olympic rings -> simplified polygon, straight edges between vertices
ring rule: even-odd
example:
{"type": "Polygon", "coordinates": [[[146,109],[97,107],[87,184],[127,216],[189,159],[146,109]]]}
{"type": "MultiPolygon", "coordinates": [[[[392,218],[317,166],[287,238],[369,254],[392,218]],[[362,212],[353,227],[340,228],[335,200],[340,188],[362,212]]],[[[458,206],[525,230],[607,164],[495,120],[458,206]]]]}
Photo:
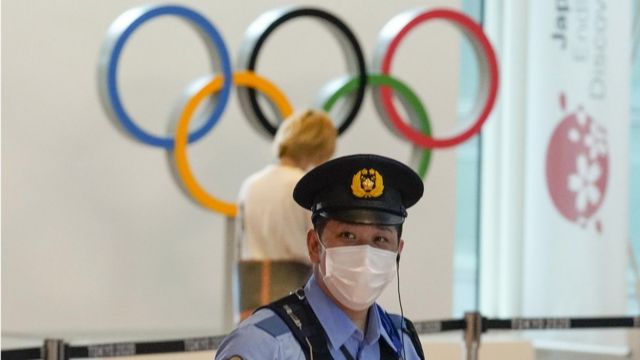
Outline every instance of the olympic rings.
{"type": "MultiPolygon", "coordinates": [[[[338,130],[340,134],[348,128],[360,109],[364,96],[367,78],[367,74],[363,52],[355,36],[345,23],[333,15],[323,10],[311,8],[297,7],[287,7],[266,12],[260,16],[249,26],[240,52],[239,61],[241,69],[246,69],[250,71],[255,71],[259,52],[262,46],[270,34],[278,27],[290,20],[300,17],[310,17],[318,19],[324,24],[331,27],[330,31],[342,45],[342,49],[346,52],[347,66],[352,76],[358,75],[359,79],[355,97],[352,102],[351,107],[345,119],[339,120],[338,130]]],[[[273,136],[277,129],[265,116],[257,100],[255,90],[249,89],[238,89],[238,94],[244,113],[252,123],[265,130],[267,134],[273,136]]]]}
{"type": "Polygon", "coordinates": [[[254,73],[259,52],[267,37],[286,21],[302,17],[314,18],[326,25],[341,44],[347,60],[348,76],[331,82],[321,90],[322,107],[327,110],[332,109],[339,98],[348,97],[337,126],[340,135],[350,126],[360,110],[368,82],[373,85],[372,91],[379,116],[392,132],[409,140],[414,146],[414,154],[421,155],[416,171],[424,178],[430,165],[431,149],[457,145],[480,131],[495,102],[499,82],[496,56],[480,26],[467,16],[456,11],[442,9],[409,11],[395,16],[383,28],[379,36],[372,64],[377,73],[367,73],[362,49],[354,34],[344,22],[324,10],[295,6],[272,10],[258,17],[248,28],[239,57],[239,69],[248,71],[232,72],[230,57],[222,37],[212,24],[197,12],[181,6],[161,6],[153,5],[130,9],[118,17],[110,27],[101,50],[99,66],[99,88],[102,102],[109,114],[129,135],[146,144],[175,150],[173,156],[176,172],[187,192],[204,207],[234,217],[237,211],[236,205],[214,197],[198,184],[188,164],[186,149],[187,144],[199,140],[216,125],[226,107],[233,84],[239,86],[237,90],[242,110],[250,121],[261,132],[272,137],[280,121],[268,121],[257,100],[256,90],[263,92],[275,104],[283,118],[292,113],[292,108],[286,97],[275,85],[254,73]],[[192,97],[189,91],[184,92],[191,97],[183,109],[173,138],[156,136],[145,131],[136,125],[125,109],[119,96],[117,80],[118,63],[124,45],[133,32],[145,22],[163,15],[175,16],[195,27],[207,43],[213,70],[218,75],[192,97]],[[477,117],[472,125],[460,134],[449,138],[432,138],[430,119],[426,109],[412,90],[400,80],[389,75],[392,60],[399,43],[407,33],[421,23],[437,19],[450,22],[460,29],[473,46],[480,68],[480,88],[476,101],[477,117]],[[201,101],[219,91],[211,113],[196,130],[189,134],[189,125],[195,110],[201,101]],[[393,104],[391,90],[397,92],[408,116],[408,123],[401,119],[393,104]]]}
{"type": "Polygon", "coordinates": [[[143,6],[131,9],[120,15],[112,24],[108,31],[108,35],[101,49],[99,69],[99,88],[102,101],[111,117],[128,132],[128,134],[146,144],[170,149],[174,148],[174,140],[169,138],[163,138],[148,133],[136,125],[128,114],[122,103],[118,92],[117,79],[118,62],[124,45],[132,33],[145,22],[154,18],[165,15],[173,15],[185,20],[191,25],[197,28],[198,32],[215,47],[216,53],[211,47],[207,45],[214,71],[221,67],[225,80],[217,102],[211,114],[201,127],[188,137],[191,144],[201,138],[211,130],[221,116],[228,101],[231,88],[232,73],[229,54],[221,36],[209,21],[197,12],[181,6],[143,6]]]}
{"type": "Polygon", "coordinates": [[[424,135],[413,129],[401,120],[392,102],[392,95],[389,89],[384,87],[374,90],[375,104],[379,114],[383,119],[390,123],[411,142],[423,148],[441,148],[454,146],[468,139],[479,131],[490,113],[496,99],[498,86],[498,68],[495,54],[481,27],[466,15],[451,10],[441,9],[427,11],[421,10],[414,10],[399,14],[390,20],[381,31],[374,61],[374,69],[380,69],[381,73],[387,74],[390,72],[391,62],[401,40],[416,26],[429,20],[440,19],[450,21],[460,29],[471,43],[481,67],[485,70],[480,72],[480,91],[474,108],[478,110],[480,103],[485,102],[481,112],[471,127],[460,134],[449,138],[437,139],[424,135]],[[489,82],[487,86],[487,75],[489,82]]]}
{"type": "MultiPolygon", "coordinates": [[[[218,76],[207,84],[191,98],[185,106],[175,132],[175,140],[174,158],[176,169],[181,180],[186,189],[195,200],[205,207],[217,212],[219,212],[231,217],[235,217],[237,212],[237,208],[235,204],[222,201],[207,193],[205,189],[198,184],[188,164],[186,150],[188,127],[194,112],[202,100],[220,90],[223,85],[223,79],[218,76]]],[[[253,88],[262,92],[270,98],[280,111],[283,117],[289,116],[292,112],[292,108],[285,96],[274,84],[263,78],[262,78],[251,72],[236,72],[233,76],[233,83],[240,86],[244,86],[253,88]]]]}
{"type": "MultiPolygon", "coordinates": [[[[384,74],[372,74],[368,76],[368,84],[376,86],[389,86],[399,93],[401,102],[408,111],[410,119],[417,118],[422,131],[429,137],[431,134],[431,127],[428,114],[424,107],[417,96],[408,86],[397,79],[384,74]]],[[[355,78],[348,81],[340,81],[332,84],[321,91],[320,100],[321,106],[328,113],[340,97],[356,90],[359,86],[359,78],[355,78]],[[337,86],[337,90],[332,89],[337,86]]],[[[423,180],[430,164],[431,156],[431,149],[424,149],[417,168],[418,173],[423,180]]]]}

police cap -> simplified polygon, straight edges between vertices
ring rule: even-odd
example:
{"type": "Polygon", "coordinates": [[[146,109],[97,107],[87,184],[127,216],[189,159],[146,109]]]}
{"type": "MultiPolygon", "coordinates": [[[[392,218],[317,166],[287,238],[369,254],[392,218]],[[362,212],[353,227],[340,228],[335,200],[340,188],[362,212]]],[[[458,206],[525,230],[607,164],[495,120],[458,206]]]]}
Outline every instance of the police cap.
{"type": "Polygon", "coordinates": [[[407,166],[395,160],[383,156],[368,154],[360,154],[337,158],[324,163],[313,169],[300,179],[295,188],[293,194],[295,201],[304,208],[311,210],[314,217],[318,216],[352,223],[390,225],[402,224],[407,214],[406,209],[415,204],[423,195],[423,182],[417,174],[407,166]]]}

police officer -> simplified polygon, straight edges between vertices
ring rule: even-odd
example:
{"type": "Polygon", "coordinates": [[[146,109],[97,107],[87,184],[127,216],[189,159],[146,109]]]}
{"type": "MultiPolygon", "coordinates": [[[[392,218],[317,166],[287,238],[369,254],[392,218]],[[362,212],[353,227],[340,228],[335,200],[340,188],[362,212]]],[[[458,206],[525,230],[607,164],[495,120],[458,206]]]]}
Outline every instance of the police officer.
{"type": "Polygon", "coordinates": [[[407,215],[406,209],[416,203],[423,194],[423,182],[407,165],[385,157],[374,155],[351,155],[331,160],[311,170],[297,184],[293,193],[294,200],[303,207],[311,210],[314,228],[308,231],[306,240],[310,259],[313,265],[313,275],[303,288],[258,310],[223,340],[216,355],[218,360],[237,359],[348,359],[425,359],[419,340],[411,322],[397,315],[389,314],[374,302],[395,276],[404,242],[401,238],[402,225],[407,215]]]}

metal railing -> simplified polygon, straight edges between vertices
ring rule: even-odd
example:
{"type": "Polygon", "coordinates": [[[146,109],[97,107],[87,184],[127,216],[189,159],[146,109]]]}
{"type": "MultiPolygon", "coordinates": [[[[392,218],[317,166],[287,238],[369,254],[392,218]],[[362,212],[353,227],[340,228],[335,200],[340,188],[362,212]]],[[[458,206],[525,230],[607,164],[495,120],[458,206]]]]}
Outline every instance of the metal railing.
{"type": "MultiPolygon", "coordinates": [[[[640,317],[582,317],[576,318],[560,317],[495,319],[483,317],[479,312],[467,312],[463,319],[455,319],[424,321],[414,322],[417,334],[431,334],[452,331],[463,331],[467,360],[477,360],[480,347],[482,334],[491,330],[554,330],[585,329],[640,328],[640,317]]],[[[41,347],[6,350],[2,351],[2,360],[30,360],[34,359],[59,360],[90,358],[100,358],[203,351],[217,350],[225,335],[220,336],[191,338],[177,340],[146,342],[122,342],[77,346],[73,346],[61,339],[46,339],[41,347]]]]}

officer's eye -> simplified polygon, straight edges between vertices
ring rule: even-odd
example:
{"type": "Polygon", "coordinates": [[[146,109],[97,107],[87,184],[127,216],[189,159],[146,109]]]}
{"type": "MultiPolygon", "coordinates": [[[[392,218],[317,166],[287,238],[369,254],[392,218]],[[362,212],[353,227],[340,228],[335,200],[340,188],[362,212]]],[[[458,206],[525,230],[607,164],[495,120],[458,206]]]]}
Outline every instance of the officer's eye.
{"type": "Polygon", "coordinates": [[[339,238],[347,240],[355,240],[356,238],[355,234],[352,233],[347,231],[344,231],[338,234],[339,238]]]}
{"type": "Polygon", "coordinates": [[[387,238],[383,236],[378,236],[374,238],[374,242],[380,244],[386,244],[390,242],[391,241],[387,238]]]}

